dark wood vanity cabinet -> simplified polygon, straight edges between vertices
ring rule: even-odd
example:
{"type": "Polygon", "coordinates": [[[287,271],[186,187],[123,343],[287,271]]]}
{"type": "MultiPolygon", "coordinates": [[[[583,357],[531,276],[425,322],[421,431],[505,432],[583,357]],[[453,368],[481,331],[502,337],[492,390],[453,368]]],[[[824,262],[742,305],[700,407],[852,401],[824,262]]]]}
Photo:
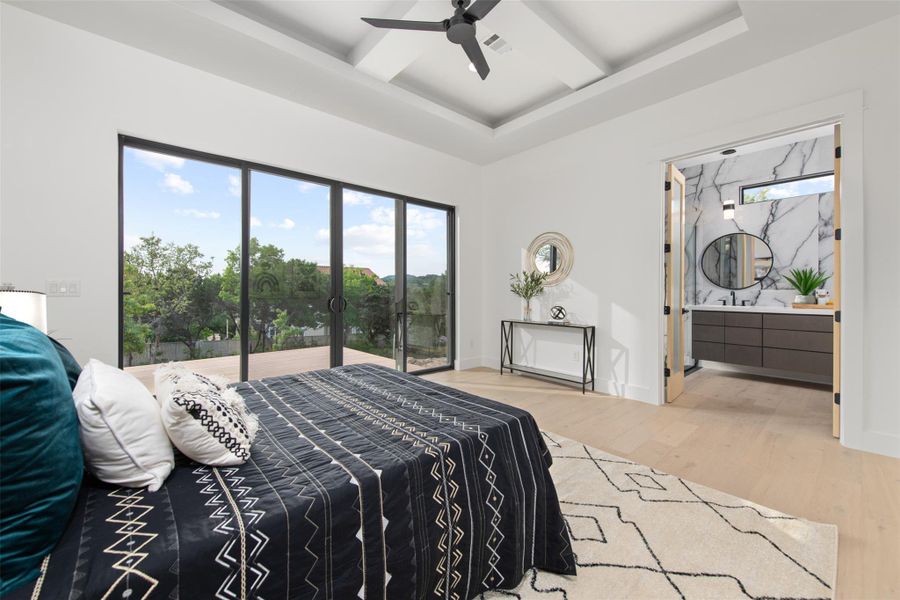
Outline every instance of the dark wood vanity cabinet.
{"type": "Polygon", "coordinates": [[[694,359],[714,361],[746,366],[763,367],[826,376],[832,376],[833,328],[833,317],[829,315],[819,315],[752,312],[705,311],[695,309],[692,313],[692,355],[694,359]]]}

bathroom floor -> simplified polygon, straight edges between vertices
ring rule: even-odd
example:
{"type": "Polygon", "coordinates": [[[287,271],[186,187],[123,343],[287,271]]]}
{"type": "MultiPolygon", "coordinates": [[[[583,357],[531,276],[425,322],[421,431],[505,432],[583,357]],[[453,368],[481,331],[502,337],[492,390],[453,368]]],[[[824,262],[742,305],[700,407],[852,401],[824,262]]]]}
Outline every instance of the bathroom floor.
{"type": "Polygon", "coordinates": [[[839,527],[838,578],[837,598],[895,598],[900,596],[900,571],[896,567],[896,558],[900,553],[900,460],[844,448],[831,434],[831,394],[830,387],[750,376],[705,368],[687,375],[684,392],[672,405],[658,406],[596,393],[581,394],[581,389],[521,376],[500,375],[497,370],[482,368],[433,374],[425,378],[530,410],[541,428],[675,475],[810,520],[835,524],[839,527]]]}

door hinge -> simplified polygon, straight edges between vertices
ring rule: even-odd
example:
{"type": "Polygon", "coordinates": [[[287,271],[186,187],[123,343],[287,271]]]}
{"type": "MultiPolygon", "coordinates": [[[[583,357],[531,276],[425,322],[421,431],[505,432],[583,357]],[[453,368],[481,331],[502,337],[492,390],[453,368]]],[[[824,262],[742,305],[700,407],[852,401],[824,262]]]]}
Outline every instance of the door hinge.
{"type": "Polygon", "coordinates": [[[665,181],[664,188],[665,191],[670,191],[671,189],[671,182],[669,181],[665,181]]]}
{"type": "Polygon", "coordinates": [[[664,306],[663,314],[666,315],[672,314],[671,313],[671,307],[669,306],[664,306]]]}
{"type": "Polygon", "coordinates": [[[842,146],[836,146],[835,149],[834,153],[835,159],[839,159],[842,158],[842,146]]]}
{"type": "Polygon", "coordinates": [[[665,377],[669,377],[671,376],[671,372],[669,368],[664,368],[664,375],[665,377]]]}
{"type": "Polygon", "coordinates": [[[835,392],[837,393],[834,393],[834,404],[836,405],[840,405],[841,403],[841,396],[839,392],[835,392]]]}
{"type": "Polygon", "coordinates": [[[842,229],[840,228],[836,228],[834,233],[835,235],[835,240],[839,242],[842,238],[842,229]]]}
{"type": "Polygon", "coordinates": [[[664,253],[670,253],[671,251],[671,244],[667,243],[665,243],[664,246],[664,253]]]}
{"type": "Polygon", "coordinates": [[[841,311],[837,309],[834,313],[834,322],[839,323],[841,322],[841,311]]]}

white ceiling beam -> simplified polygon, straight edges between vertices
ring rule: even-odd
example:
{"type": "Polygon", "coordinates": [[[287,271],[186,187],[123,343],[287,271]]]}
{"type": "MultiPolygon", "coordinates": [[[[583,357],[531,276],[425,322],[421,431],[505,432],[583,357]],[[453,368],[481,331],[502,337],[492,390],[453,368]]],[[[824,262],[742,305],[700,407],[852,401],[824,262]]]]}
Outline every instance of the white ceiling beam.
{"type": "MultiPolygon", "coordinates": [[[[413,62],[438,44],[447,43],[445,35],[438,32],[427,32],[373,28],[360,43],[356,45],[350,53],[349,62],[358,69],[382,81],[389,82],[413,62]]],[[[411,0],[401,0],[393,4],[389,13],[381,18],[429,21],[442,21],[450,16],[451,10],[449,3],[411,0]]]]}
{"type": "Polygon", "coordinates": [[[574,41],[576,37],[568,31],[537,4],[518,0],[504,0],[497,5],[485,19],[485,23],[502,38],[509,42],[513,52],[524,54],[539,68],[558,79],[573,90],[578,90],[610,74],[612,70],[596,57],[589,57],[583,49],[583,44],[574,41]]]}

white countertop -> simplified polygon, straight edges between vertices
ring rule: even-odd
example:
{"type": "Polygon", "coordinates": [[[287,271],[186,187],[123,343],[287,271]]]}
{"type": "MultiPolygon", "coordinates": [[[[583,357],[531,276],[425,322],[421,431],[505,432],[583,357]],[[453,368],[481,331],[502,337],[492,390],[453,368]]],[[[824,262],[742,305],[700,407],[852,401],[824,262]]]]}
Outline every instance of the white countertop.
{"type": "Polygon", "coordinates": [[[773,305],[765,305],[739,306],[716,304],[710,305],[686,305],[685,308],[689,310],[739,312],[766,313],[800,314],[819,315],[833,315],[833,309],[828,309],[794,308],[789,306],[773,305]]]}

